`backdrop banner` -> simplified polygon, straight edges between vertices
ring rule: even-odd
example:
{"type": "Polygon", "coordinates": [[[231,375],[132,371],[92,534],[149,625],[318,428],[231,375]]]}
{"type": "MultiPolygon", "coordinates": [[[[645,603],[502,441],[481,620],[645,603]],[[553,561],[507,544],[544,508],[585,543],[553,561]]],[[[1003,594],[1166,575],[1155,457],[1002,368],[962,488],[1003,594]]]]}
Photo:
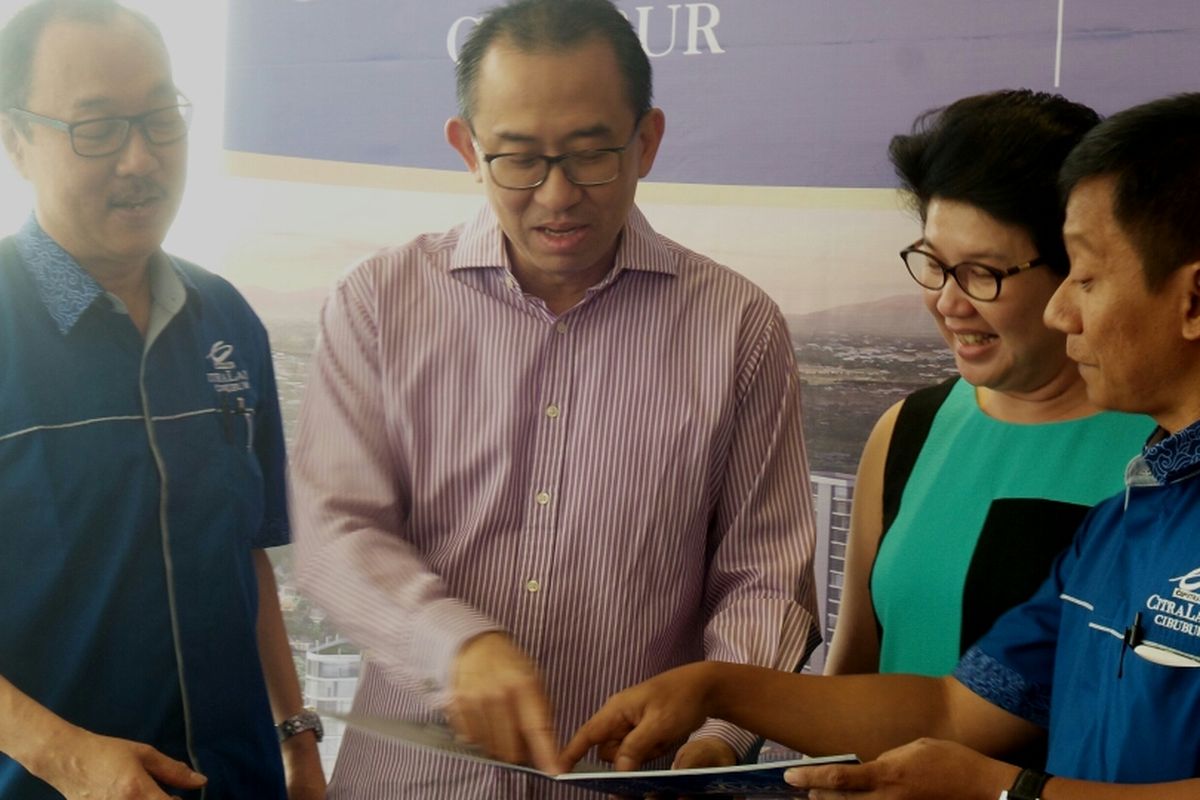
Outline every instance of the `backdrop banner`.
{"type": "MultiPolygon", "coordinates": [[[[910,125],[917,112],[980,91],[1008,87],[1058,91],[1107,113],[1162,94],[1191,89],[1200,70],[1196,0],[1004,0],[710,0],[706,2],[654,2],[623,0],[618,4],[638,31],[655,68],[656,103],[667,110],[669,133],[653,178],[669,182],[779,186],[878,187],[894,183],[881,144],[910,125]]],[[[461,166],[440,136],[444,121],[454,113],[453,68],[458,48],[490,1],[440,0],[436,3],[383,0],[231,0],[226,144],[230,150],[347,162],[442,169],[461,166]]]]}

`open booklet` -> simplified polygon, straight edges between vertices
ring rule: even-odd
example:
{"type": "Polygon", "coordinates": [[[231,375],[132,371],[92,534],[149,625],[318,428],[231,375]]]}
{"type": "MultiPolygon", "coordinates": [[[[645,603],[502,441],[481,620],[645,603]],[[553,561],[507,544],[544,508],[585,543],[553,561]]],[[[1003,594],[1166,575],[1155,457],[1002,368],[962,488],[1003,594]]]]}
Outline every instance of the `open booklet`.
{"type": "Polygon", "coordinates": [[[805,791],[789,786],[783,779],[784,772],[790,768],[837,763],[858,763],[855,755],[843,755],[714,768],[618,772],[605,765],[581,763],[570,773],[552,776],[531,767],[506,763],[485,757],[477,748],[457,742],[452,732],[444,726],[349,713],[329,715],[359,729],[414,747],[436,751],[444,755],[508,770],[524,772],[549,781],[556,781],[610,795],[642,798],[648,794],[663,800],[680,796],[735,797],[805,797],[805,791]]]}

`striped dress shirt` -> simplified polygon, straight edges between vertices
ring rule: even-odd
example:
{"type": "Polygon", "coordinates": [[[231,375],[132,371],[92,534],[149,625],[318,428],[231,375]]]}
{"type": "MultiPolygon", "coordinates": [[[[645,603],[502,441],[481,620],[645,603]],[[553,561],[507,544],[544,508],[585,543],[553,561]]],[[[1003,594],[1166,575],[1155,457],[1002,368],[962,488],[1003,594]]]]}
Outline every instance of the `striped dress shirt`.
{"type": "MultiPolygon", "coordinates": [[[[440,720],[453,658],[467,638],[502,629],[541,667],[560,735],[566,737],[614,692],[679,664],[706,658],[794,669],[819,638],[811,562],[814,532],[802,428],[798,373],[785,323],[773,301],[743,277],[658,235],[636,208],[630,214],[612,271],[575,307],[557,317],[513,278],[498,220],[486,206],[474,220],[445,234],[428,235],[365,259],[340,281],[324,309],[292,466],[294,519],[301,585],[367,653],[354,710],[422,722],[440,720]]],[[[351,730],[345,737],[332,780],[330,798],[564,798],[581,796],[543,781],[410,750],[351,730]]],[[[752,736],[712,719],[696,735],[718,736],[744,752],[752,736]]]]}

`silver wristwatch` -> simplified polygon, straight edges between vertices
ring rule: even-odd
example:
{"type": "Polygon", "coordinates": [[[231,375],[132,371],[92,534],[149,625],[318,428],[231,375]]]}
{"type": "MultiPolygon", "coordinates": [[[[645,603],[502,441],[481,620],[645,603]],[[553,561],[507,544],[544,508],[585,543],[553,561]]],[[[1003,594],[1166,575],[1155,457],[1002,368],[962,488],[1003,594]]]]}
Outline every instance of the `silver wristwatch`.
{"type": "Polygon", "coordinates": [[[276,727],[280,743],[304,731],[312,730],[318,743],[322,741],[324,733],[323,726],[320,716],[316,712],[306,709],[280,722],[276,727]]]}

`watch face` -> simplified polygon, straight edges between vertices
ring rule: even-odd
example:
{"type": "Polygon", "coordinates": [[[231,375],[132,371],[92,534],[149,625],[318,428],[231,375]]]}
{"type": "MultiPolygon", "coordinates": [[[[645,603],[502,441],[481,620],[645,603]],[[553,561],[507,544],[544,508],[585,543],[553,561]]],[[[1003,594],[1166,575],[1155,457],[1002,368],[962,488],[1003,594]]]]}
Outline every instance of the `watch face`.
{"type": "Polygon", "coordinates": [[[318,743],[323,740],[323,725],[319,715],[312,711],[306,710],[281,722],[278,727],[281,741],[285,740],[307,730],[312,730],[318,743]]]}

